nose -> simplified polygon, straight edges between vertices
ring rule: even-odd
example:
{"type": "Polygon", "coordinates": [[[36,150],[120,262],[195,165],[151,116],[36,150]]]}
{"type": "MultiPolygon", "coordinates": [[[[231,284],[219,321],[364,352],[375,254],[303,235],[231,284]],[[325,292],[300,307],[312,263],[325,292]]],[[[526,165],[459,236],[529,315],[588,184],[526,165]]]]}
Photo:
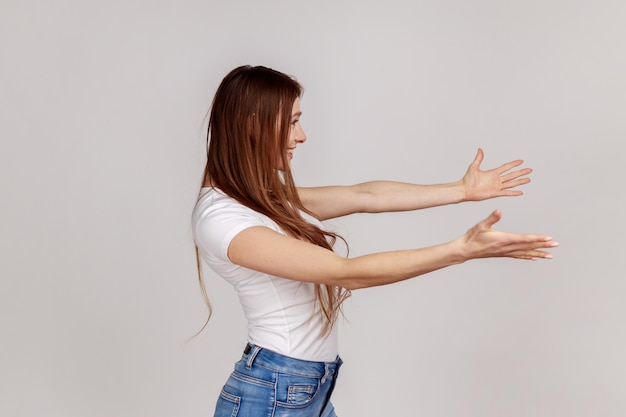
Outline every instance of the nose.
{"type": "Polygon", "coordinates": [[[303,130],[301,126],[298,125],[298,130],[297,128],[295,139],[297,143],[304,143],[307,139],[307,137],[303,130]]]}

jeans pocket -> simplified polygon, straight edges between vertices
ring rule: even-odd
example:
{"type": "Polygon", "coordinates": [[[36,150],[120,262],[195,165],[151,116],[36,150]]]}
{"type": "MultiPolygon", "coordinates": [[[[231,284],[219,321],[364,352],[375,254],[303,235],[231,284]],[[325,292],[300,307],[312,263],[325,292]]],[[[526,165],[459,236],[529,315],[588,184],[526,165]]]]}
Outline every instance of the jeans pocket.
{"type": "Polygon", "coordinates": [[[277,380],[276,395],[277,404],[283,407],[294,408],[305,407],[311,403],[315,398],[320,386],[320,379],[318,378],[279,374],[277,380]]]}
{"type": "Polygon", "coordinates": [[[241,397],[234,395],[229,393],[223,388],[218,399],[215,412],[214,417],[235,417],[238,415],[241,399],[241,397]]]}
{"type": "Polygon", "coordinates": [[[288,395],[287,402],[290,404],[294,404],[305,403],[311,400],[316,390],[316,387],[311,385],[292,385],[288,387],[288,395]]]}

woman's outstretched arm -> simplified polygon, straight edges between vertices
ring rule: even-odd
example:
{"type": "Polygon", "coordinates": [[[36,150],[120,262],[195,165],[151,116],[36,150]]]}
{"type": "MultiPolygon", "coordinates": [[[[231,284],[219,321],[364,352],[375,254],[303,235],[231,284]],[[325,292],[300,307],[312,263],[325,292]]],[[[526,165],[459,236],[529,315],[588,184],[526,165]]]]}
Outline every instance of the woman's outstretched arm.
{"type": "Polygon", "coordinates": [[[385,181],[374,181],[348,186],[338,186],[299,188],[299,194],[305,206],[323,220],[355,213],[375,213],[414,210],[468,201],[477,201],[497,197],[523,195],[516,188],[531,181],[527,176],[533,171],[529,168],[511,171],[514,168],[522,164],[523,160],[515,160],[490,170],[481,171],[480,166],[484,158],[483,150],[479,148],[477,154],[461,180],[449,184],[424,185],[385,181]]]}
{"type": "Polygon", "coordinates": [[[229,246],[228,255],[232,262],[250,269],[293,280],[340,286],[349,289],[356,289],[384,285],[404,280],[475,258],[504,257],[531,260],[541,258],[551,258],[550,253],[545,250],[559,245],[546,235],[534,234],[520,234],[496,231],[491,228],[501,217],[500,211],[494,211],[488,217],[477,224],[456,240],[446,243],[426,248],[378,253],[347,259],[316,245],[280,234],[266,227],[258,226],[245,229],[234,237],[229,246]]]}

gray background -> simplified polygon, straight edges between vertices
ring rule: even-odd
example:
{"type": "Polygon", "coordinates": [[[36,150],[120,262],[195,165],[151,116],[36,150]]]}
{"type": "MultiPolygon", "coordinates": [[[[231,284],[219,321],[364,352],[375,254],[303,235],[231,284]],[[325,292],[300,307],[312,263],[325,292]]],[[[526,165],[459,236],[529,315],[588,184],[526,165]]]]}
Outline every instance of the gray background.
{"type": "Polygon", "coordinates": [[[498,229],[552,234],[561,244],[552,261],[481,260],[387,287],[357,291],[346,304],[347,322],[341,322],[341,353],[346,362],[334,400],[340,416],[626,416],[626,315],[623,242],[625,232],[621,143],[626,134],[626,5],[622,0],[330,1],[20,1],[2,0],[0,7],[0,182],[2,190],[0,248],[0,414],[4,416],[210,416],[218,392],[245,343],[245,325],[234,292],[210,271],[205,274],[215,314],[204,333],[186,344],[207,315],[197,285],[189,220],[204,165],[204,119],[217,84],[230,69],[243,63],[262,64],[295,75],[305,86],[303,125],[309,139],[295,154],[294,167],[299,185],[349,184],[376,178],[434,184],[460,179],[479,145],[486,150],[486,168],[520,157],[535,170],[523,196],[401,214],[363,215],[329,222],[349,241],[352,256],[376,251],[419,247],[454,239],[496,207],[505,213],[498,229]]]}

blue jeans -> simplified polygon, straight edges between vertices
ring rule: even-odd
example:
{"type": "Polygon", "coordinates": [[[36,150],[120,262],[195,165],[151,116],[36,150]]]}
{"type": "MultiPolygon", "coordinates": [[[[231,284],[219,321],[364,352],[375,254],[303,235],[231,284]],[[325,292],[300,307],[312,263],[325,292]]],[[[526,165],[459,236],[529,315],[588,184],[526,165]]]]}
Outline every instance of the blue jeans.
{"type": "Polygon", "coordinates": [[[336,362],[313,362],[296,359],[281,355],[248,343],[241,360],[237,362],[218,399],[214,417],[336,417],[330,398],[342,361],[338,356],[336,362]]]}

